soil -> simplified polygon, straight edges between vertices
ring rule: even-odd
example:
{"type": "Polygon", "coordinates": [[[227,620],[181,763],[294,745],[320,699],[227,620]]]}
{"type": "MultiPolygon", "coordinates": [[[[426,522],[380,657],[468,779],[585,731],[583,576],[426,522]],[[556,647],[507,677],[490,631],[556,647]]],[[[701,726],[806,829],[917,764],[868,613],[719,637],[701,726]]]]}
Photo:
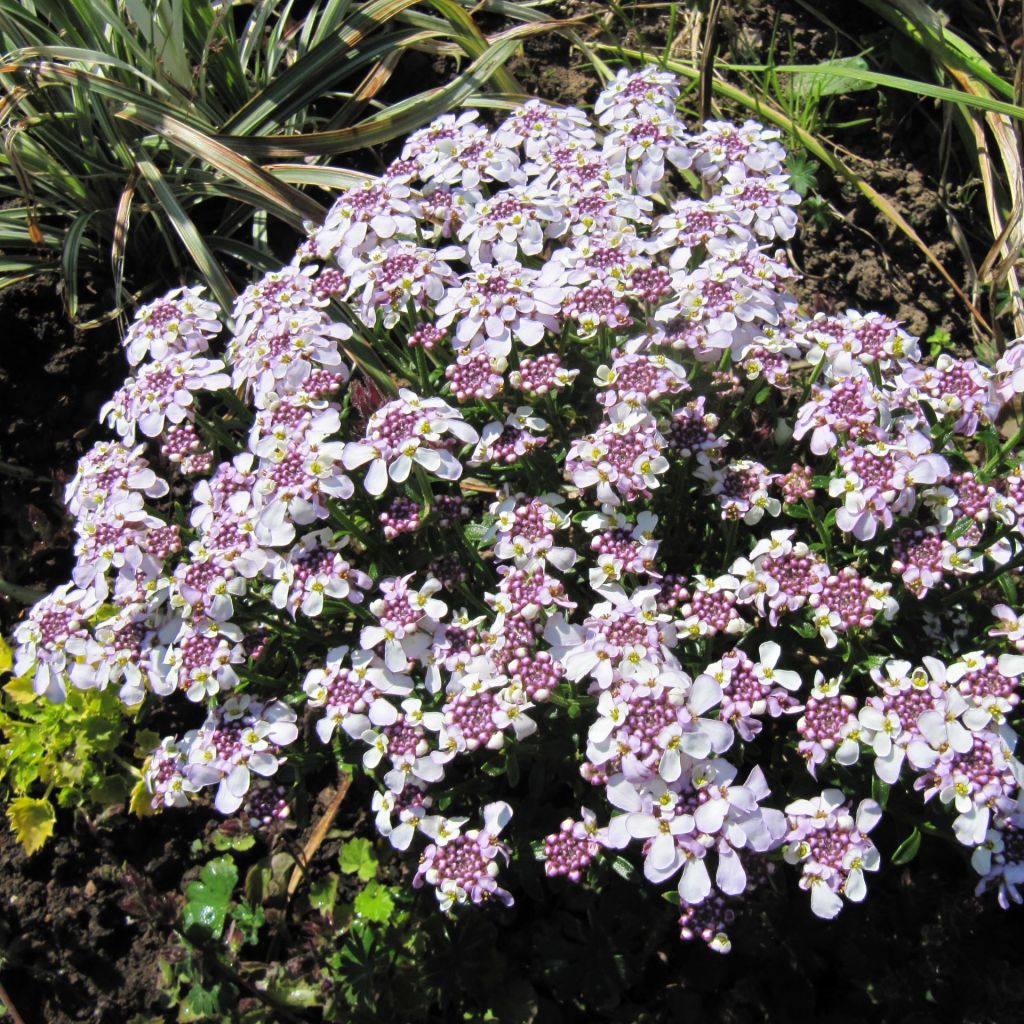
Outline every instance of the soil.
{"type": "MultiPolygon", "coordinates": [[[[736,927],[734,952],[727,959],[669,941],[664,956],[649,956],[628,1000],[598,1019],[756,1021],[794,1018],[834,1022],[873,1020],[904,1024],[944,1021],[1003,1022],[1024,1017],[1024,987],[1017,964],[1019,919],[972,898],[964,862],[956,851],[934,850],[927,848],[908,870],[883,872],[864,908],[848,907],[839,921],[824,925],[812,918],[795,892],[778,896],[736,927]]],[[[179,902],[186,873],[193,867],[192,840],[210,826],[210,815],[198,810],[140,821],[118,816],[99,826],[62,816],[55,841],[27,859],[8,832],[0,832],[0,941],[4,986],[27,1024],[164,1020],[158,963],[175,955],[174,944],[158,926],[179,902]]],[[[67,579],[72,536],[60,499],[76,460],[100,434],[95,416],[127,371],[114,326],[82,333],[66,322],[55,279],[41,279],[0,294],[5,337],[0,363],[0,392],[5,396],[0,451],[0,626],[7,637],[26,601],[67,579]]],[[[970,317],[961,301],[908,239],[896,233],[868,201],[819,169],[817,191],[823,213],[804,224],[791,256],[805,276],[800,296],[809,307],[878,309],[902,320],[914,334],[948,331],[962,346],[971,346],[970,317]]],[[[835,131],[857,170],[898,208],[962,286],[968,283],[964,249],[976,266],[986,256],[983,235],[970,229],[984,214],[950,183],[968,181],[970,168],[941,164],[944,127],[939,109],[893,93],[878,107],[875,93],[854,93],[837,99],[827,114],[833,123],[864,121],[862,126],[835,131]],[[950,217],[963,226],[964,251],[950,240],[950,217]]],[[[855,41],[880,28],[862,7],[838,0],[821,0],[815,5],[836,27],[814,20],[797,0],[734,0],[723,8],[721,53],[735,62],[764,59],[773,38],[782,57],[794,52],[803,64],[859,53],[855,41]]],[[[532,37],[510,68],[528,93],[576,105],[593,100],[597,87],[561,37],[532,37]]],[[[541,1020],[575,1020],[542,985],[543,955],[529,936],[546,926],[524,914],[500,944],[531,975],[543,996],[541,1020]]],[[[636,12],[636,27],[623,44],[665,45],[665,5],[651,4],[636,12]]],[[[605,3],[565,0],[555,12],[565,17],[602,14],[605,3]]],[[[675,44],[688,44],[681,24],[675,44]]]]}
{"type": "Polygon", "coordinates": [[[62,1024],[71,1020],[123,1024],[142,1013],[149,1020],[161,1019],[159,961],[173,954],[173,943],[154,928],[126,914],[125,902],[133,894],[131,880],[145,877],[157,892],[170,893],[168,910],[174,903],[193,837],[201,833],[208,815],[201,813],[181,822],[165,818],[123,824],[119,829],[88,827],[82,818],[60,820],[57,838],[29,859],[8,832],[0,836],[0,918],[3,922],[0,939],[7,958],[3,979],[11,1000],[27,1024],[62,1024]]]}
{"type": "Polygon", "coordinates": [[[32,591],[44,592],[69,578],[73,538],[62,500],[65,483],[74,472],[76,461],[102,433],[96,417],[100,408],[124,378],[127,366],[113,325],[88,331],[76,330],[65,317],[56,278],[46,277],[17,285],[0,295],[5,337],[0,362],[0,392],[5,398],[0,434],[0,626],[6,637],[32,591]]]}

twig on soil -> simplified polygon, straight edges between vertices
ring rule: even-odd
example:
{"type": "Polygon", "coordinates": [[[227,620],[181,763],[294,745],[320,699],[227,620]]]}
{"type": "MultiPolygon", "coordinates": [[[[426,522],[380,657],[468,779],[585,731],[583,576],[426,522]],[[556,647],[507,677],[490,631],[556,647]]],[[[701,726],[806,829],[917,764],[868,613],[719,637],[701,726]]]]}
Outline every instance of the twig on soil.
{"type": "Polygon", "coordinates": [[[292,897],[300,885],[308,867],[331,827],[352,782],[352,776],[347,774],[342,776],[335,794],[320,820],[318,821],[304,847],[301,857],[291,875],[287,888],[287,897],[292,897]]]}
{"type": "Polygon", "coordinates": [[[12,1024],[25,1024],[24,1018],[21,1017],[10,998],[4,986],[0,983],[0,1001],[11,1018],[12,1024]]]}

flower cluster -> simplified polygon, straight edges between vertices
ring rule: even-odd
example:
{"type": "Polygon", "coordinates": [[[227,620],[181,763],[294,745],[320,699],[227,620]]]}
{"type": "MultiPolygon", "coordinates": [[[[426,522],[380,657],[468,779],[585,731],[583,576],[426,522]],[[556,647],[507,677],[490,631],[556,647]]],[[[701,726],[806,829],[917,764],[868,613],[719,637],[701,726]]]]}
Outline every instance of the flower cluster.
{"type": "Polygon", "coordinates": [[[184,694],[196,727],[160,742],[144,770],[155,807],[204,800],[254,826],[288,817],[292,788],[302,785],[297,711],[307,711],[321,758],[337,752],[374,781],[373,824],[397,851],[417,851],[411,886],[432,888],[441,907],[514,900],[514,884],[498,880],[513,853],[533,848],[550,885],[601,885],[611,861],[629,859],[653,887],[673,887],[683,936],[728,951],[728,926],[775,861],[793,865],[819,917],[860,899],[883,857],[868,836],[886,809],[865,794],[902,786],[923,825],[951,832],[1002,905],[1020,901],[1024,869],[1022,767],[1015,755],[1023,670],[1024,470],[1004,431],[1024,386],[1024,344],[1012,343],[993,366],[947,353],[930,364],[900,324],[876,312],[803,313],[783,246],[796,233],[796,206],[778,133],[752,122],[687,127],[676,111],[680,85],[667,71],[620,72],[587,114],[530,101],[489,129],[474,112],[445,116],[412,136],[384,175],[344,192],[287,267],[262,276],[226,312],[180,288],[140,311],[125,340],[133,374],[102,413],[122,440],[95,446],[66,492],[78,535],[72,579],[37,604],[17,628],[17,669],[53,700],[71,687],[117,687],[127,705],[184,694]],[[533,800],[515,805],[520,761],[530,760],[533,800]],[[229,311],[234,330],[219,356],[211,351],[229,311]],[[167,478],[192,500],[176,514],[167,478]],[[567,793],[588,793],[585,807],[558,802],[567,793]]]}

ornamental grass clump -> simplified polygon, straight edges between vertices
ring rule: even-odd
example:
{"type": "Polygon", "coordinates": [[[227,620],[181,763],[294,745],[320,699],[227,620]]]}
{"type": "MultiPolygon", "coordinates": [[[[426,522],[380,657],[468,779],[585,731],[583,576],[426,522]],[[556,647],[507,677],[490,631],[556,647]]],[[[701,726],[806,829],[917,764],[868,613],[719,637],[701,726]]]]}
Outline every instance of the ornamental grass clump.
{"type": "Polygon", "coordinates": [[[68,688],[117,688],[124,701],[190,700],[195,728],[163,740],[143,769],[155,809],[206,801],[256,829],[287,816],[310,746],[326,745],[372,780],[375,829],[408,857],[409,884],[434,890],[441,908],[517,898],[510,859],[539,858],[552,885],[600,885],[609,868],[632,864],[679,902],[681,935],[727,951],[728,927],[751,893],[790,864],[816,915],[829,918],[864,897],[882,858],[871,836],[881,819],[956,840],[1003,907],[1023,897],[1021,765],[1014,755],[1024,633],[1019,596],[1024,490],[1014,431],[1024,379],[1024,345],[1012,344],[993,365],[946,353],[931,364],[900,324],[878,313],[805,314],[788,289],[798,278],[779,243],[795,236],[799,198],[789,185],[778,133],[755,123],[708,122],[694,132],[678,118],[675,77],[651,68],[614,78],[589,116],[532,100],[490,129],[473,112],[445,116],[413,135],[383,176],[344,193],[288,265],[251,285],[226,312],[194,290],[175,290],[141,311],[125,340],[134,373],[102,413],[119,438],[87,453],[67,493],[79,536],[73,580],[38,603],[17,630],[17,672],[33,674],[36,692],[61,701],[68,688]],[[171,503],[167,479],[192,492],[190,507],[171,503]]]}

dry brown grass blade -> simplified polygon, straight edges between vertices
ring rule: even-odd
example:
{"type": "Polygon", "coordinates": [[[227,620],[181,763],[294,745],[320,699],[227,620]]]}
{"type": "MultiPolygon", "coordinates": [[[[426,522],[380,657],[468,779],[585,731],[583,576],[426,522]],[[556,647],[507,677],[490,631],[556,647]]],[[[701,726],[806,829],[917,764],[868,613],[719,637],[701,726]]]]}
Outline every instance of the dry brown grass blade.
{"type": "MultiPolygon", "coordinates": [[[[1024,233],[1021,228],[1019,211],[1024,208],[1024,173],[1017,137],[1009,118],[998,112],[964,111],[968,124],[975,139],[987,213],[995,242],[993,249],[996,256],[990,261],[988,256],[979,270],[979,283],[985,283],[987,274],[997,265],[1006,269],[1002,280],[1008,280],[1013,322],[1016,336],[1024,336],[1024,304],[1020,292],[1020,280],[1015,264],[1024,248],[1024,233]],[[995,140],[1003,169],[1002,180],[1008,190],[1013,212],[1004,222],[999,195],[999,181],[985,131],[986,125],[995,140]]],[[[988,90],[965,72],[951,66],[946,69],[964,90],[974,95],[988,95],[988,90]]],[[[990,276],[988,280],[994,289],[1003,282],[990,276]]]]}
{"type": "Polygon", "coordinates": [[[119,320],[121,317],[122,295],[127,242],[131,210],[139,177],[138,170],[133,168],[124,187],[117,206],[111,250],[111,263],[114,280],[114,304],[119,320]]]}
{"type": "Polygon", "coordinates": [[[25,1024],[25,1020],[15,1007],[4,987],[0,983],[0,1002],[11,1017],[12,1024],[25,1024]]]}
{"type": "Polygon", "coordinates": [[[4,154],[25,199],[27,227],[29,238],[33,244],[41,246],[46,242],[38,220],[38,207],[32,187],[30,176],[23,166],[19,157],[15,141],[18,133],[24,130],[23,123],[16,123],[5,128],[3,139],[4,154]]]}
{"type": "MultiPolygon", "coordinates": [[[[1007,244],[1011,235],[1020,232],[1022,209],[1018,207],[1012,211],[1000,235],[997,237],[979,268],[979,280],[987,278],[993,291],[998,290],[1010,278],[1012,287],[1016,287],[1012,282],[1017,280],[1016,268],[1020,258],[1020,248],[1007,244]]],[[[1019,325],[1015,317],[1014,325],[1017,337],[1021,337],[1019,325]]]]}
{"type": "Polygon", "coordinates": [[[293,871],[287,887],[287,894],[289,898],[293,896],[301,883],[307,868],[326,837],[336,817],[352,783],[352,776],[348,774],[342,776],[334,796],[310,835],[303,849],[301,859],[293,871]]]}

